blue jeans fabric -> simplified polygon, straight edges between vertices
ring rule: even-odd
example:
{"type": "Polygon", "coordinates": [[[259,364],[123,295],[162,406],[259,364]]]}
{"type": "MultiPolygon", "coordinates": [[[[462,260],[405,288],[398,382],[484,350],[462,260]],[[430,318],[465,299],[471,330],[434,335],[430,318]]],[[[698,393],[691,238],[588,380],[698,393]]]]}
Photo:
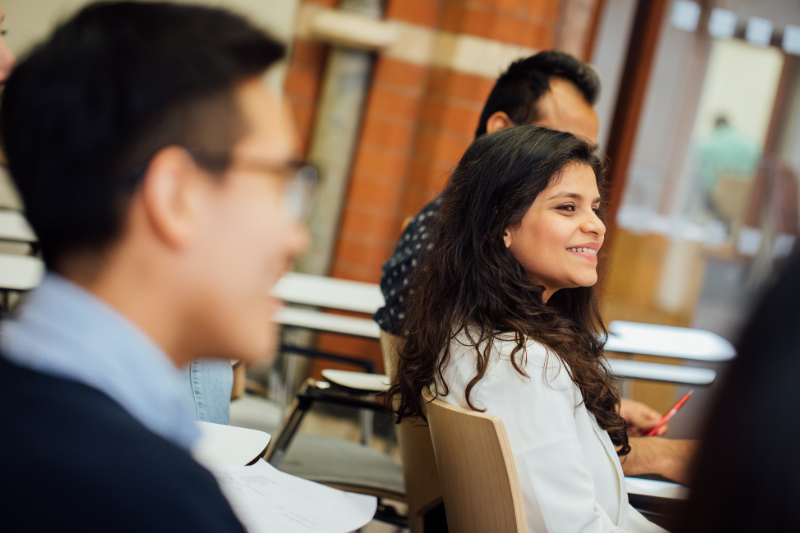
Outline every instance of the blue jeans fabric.
{"type": "Polygon", "coordinates": [[[187,399],[190,403],[192,412],[198,421],[210,422],[225,425],[229,424],[230,406],[230,398],[233,382],[233,370],[229,360],[204,359],[195,361],[185,367],[184,374],[186,382],[187,399]]]}

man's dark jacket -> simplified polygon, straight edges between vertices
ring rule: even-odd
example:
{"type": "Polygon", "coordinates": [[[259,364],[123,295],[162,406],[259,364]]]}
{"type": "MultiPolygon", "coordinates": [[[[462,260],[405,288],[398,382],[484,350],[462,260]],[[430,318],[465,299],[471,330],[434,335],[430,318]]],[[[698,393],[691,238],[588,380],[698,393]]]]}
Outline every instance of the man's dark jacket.
{"type": "Polygon", "coordinates": [[[46,532],[191,532],[240,533],[244,531],[210,473],[193,460],[186,451],[148,430],[118,404],[100,391],[72,381],[56,378],[17,366],[0,356],[0,532],[46,532]]]}

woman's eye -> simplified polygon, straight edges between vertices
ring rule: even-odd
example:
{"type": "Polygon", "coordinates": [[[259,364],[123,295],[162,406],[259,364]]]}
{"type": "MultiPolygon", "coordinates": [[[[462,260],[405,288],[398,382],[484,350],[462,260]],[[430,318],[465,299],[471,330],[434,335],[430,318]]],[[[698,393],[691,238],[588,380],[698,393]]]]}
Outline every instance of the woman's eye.
{"type": "Polygon", "coordinates": [[[569,212],[574,212],[575,210],[575,206],[570,204],[565,204],[567,205],[561,205],[557,207],[557,209],[569,212]]]}
{"type": "Polygon", "coordinates": [[[600,207],[593,207],[592,210],[596,215],[599,215],[600,211],[600,207]]]}

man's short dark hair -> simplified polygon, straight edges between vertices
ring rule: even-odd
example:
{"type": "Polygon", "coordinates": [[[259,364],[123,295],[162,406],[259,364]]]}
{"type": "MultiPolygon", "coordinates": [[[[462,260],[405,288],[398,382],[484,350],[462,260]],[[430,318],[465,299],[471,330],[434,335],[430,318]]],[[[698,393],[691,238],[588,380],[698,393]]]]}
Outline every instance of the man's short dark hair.
{"type": "Polygon", "coordinates": [[[476,137],[487,133],[486,124],[491,115],[499,111],[505,112],[516,125],[532,123],[536,121],[537,102],[550,88],[550,78],[557,77],[569,81],[579,90],[588,104],[592,105],[596,103],[600,89],[600,81],[595,71],[585,63],[566,53],[553,51],[544,51],[530,57],[516,61],[498,78],[484,106],[476,133],[476,137]]]}
{"type": "Polygon", "coordinates": [[[51,37],[23,59],[7,81],[0,110],[0,128],[11,175],[25,203],[27,216],[38,237],[45,261],[52,267],[64,253],[80,250],[99,250],[113,242],[121,232],[130,199],[143,178],[148,161],[163,147],[174,145],[226,153],[247,133],[234,96],[237,84],[260,75],[284,56],[284,46],[240,17],[221,9],[163,3],[112,2],[91,4],[55,30],[51,37]]]}

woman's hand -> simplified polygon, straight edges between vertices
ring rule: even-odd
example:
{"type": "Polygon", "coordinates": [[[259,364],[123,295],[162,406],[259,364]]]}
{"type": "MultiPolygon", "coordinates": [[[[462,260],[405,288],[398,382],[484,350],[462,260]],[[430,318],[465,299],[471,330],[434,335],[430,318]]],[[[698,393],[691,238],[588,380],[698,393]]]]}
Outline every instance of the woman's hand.
{"type": "MultiPolygon", "coordinates": [[[[620,414],[625,420],[627,424],[627,432],[629,436],[641,436],[646,434],[650,429],[656,425],[661,418],[661,414],[644,404],[639,402],[622,399],[620,406],[620,414]]],[[[667,430],[666,424],[657,431],[656,436],[662,436],[667,430]]]]}
{"type": "Polygon", "coordinates": [[[686,440],[677,440],[652,437],[650,438],[634,438],[630,439],[631,452],[622,461],[622,468],[625,475],[657,474],[676,482],[685,485],[689,484],[693,461],[700,441],[686,440]]]}

